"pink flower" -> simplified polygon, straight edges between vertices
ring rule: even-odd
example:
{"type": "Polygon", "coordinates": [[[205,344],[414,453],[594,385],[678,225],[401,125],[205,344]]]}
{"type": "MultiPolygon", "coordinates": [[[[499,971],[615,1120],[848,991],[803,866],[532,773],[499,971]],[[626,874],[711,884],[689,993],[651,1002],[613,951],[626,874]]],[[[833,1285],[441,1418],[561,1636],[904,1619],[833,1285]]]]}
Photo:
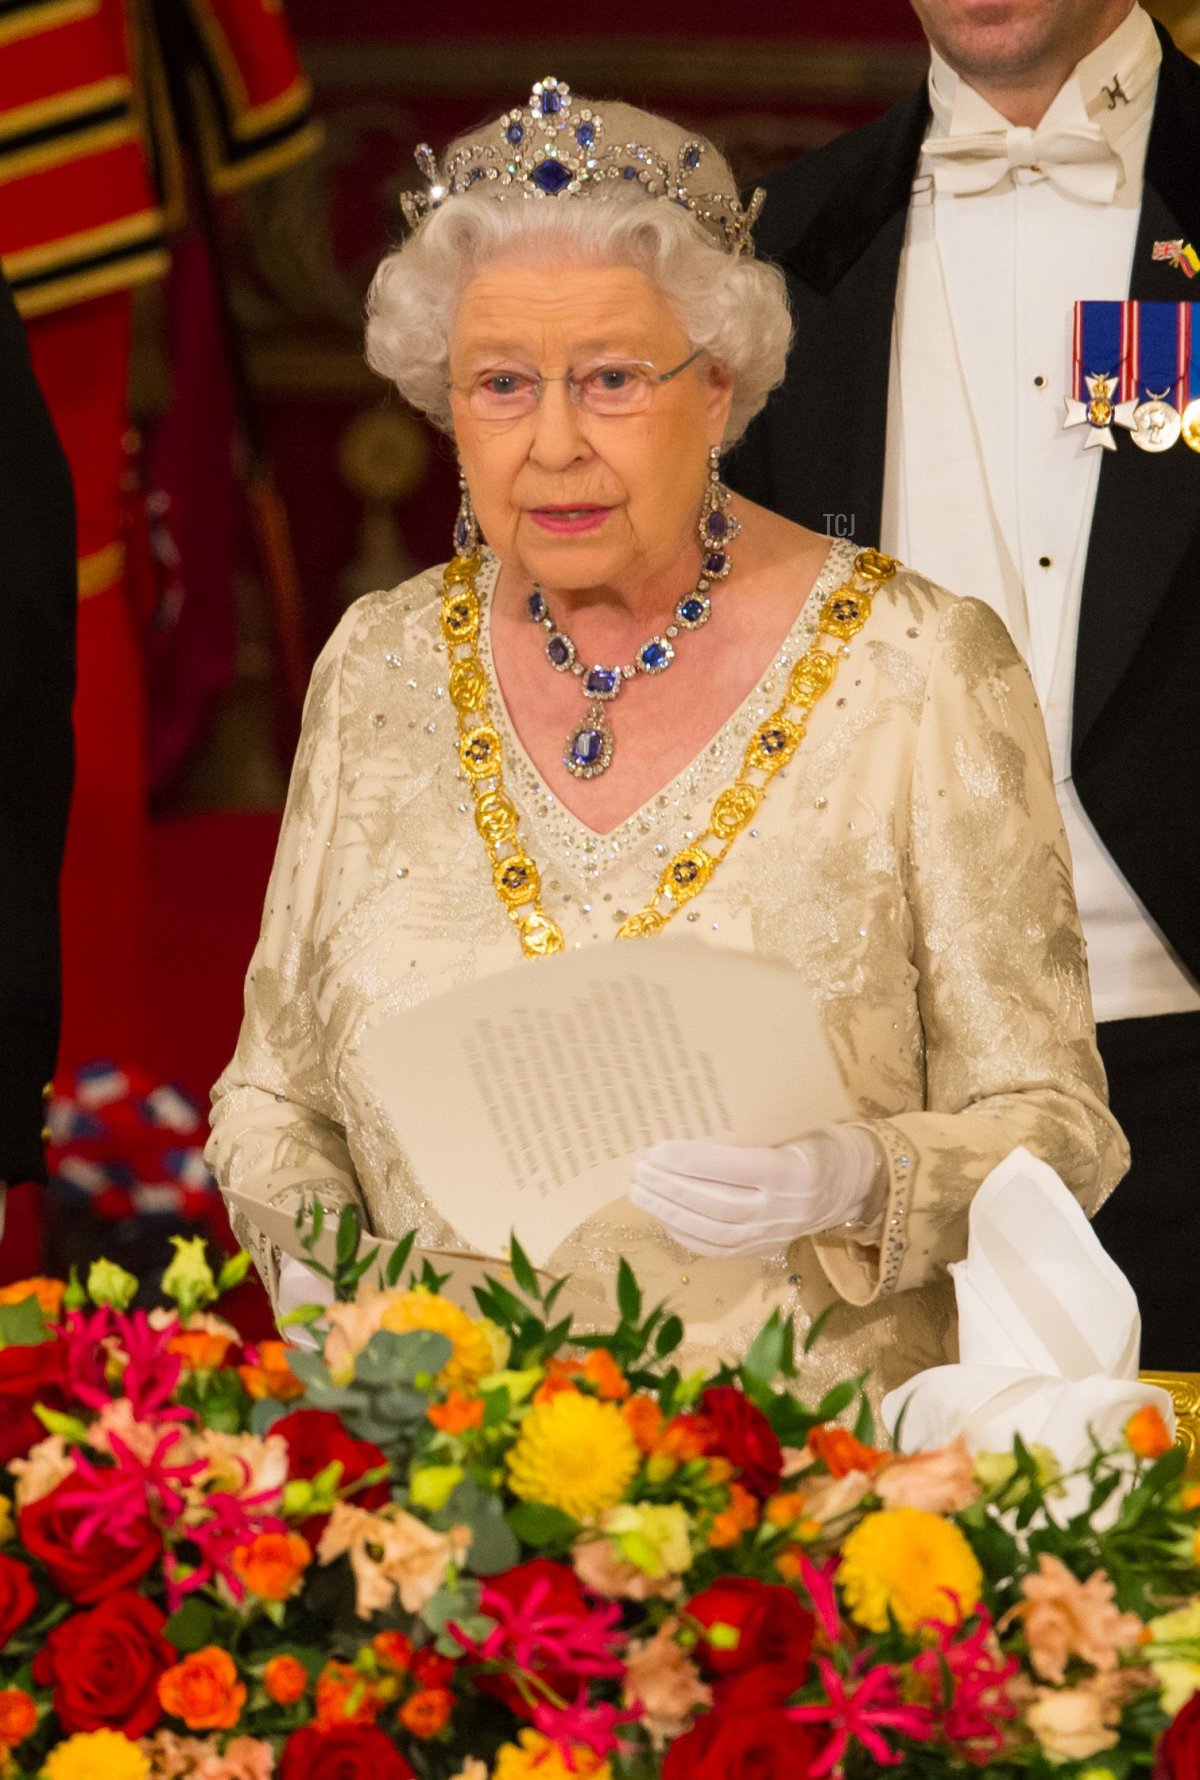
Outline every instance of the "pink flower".
{"type": "Polygon", "coordinates": [[[651,1638],[630,1643],[626,1655],[624,1690],[625,1701],[641,1707],[643,1724],[656,1748],[682,1735],[690,1728],[695,1712],[712,1704],[712,1689],[701,1678],[698,1668],[675,1639],[680,1623],[673,1618],[665,1621],[651,1638]]]}
{"type": "Polygon", "coordinates": [[[1058,1557],[1040,1552],[1037,1573],[1025,1576],[1020,1584],[1025,1603],[1012,1611],[1023,1620],[1032,1666],[1041,1678],[1061,1684],[1069,1657],[1074,1654],[1103,1673],[1117,1668],[1119,1650],[1137,1644],[1143,1629],[1142,1621],[1135,1613],[1123,1613],[1115,1606],[1115,1587],[1105,1571],[1096,1569],[1086,1582],[1079,1582],[1058,1557]]]}
{"type": "Polygon", "coordinates": [[[109,1432],[109,1444],[114,1462],[113,1468],[95,1466],[79,1449],[74,1456],[78,1485],[61,1493],[62,1505],[81,1511],[73,1542],[80,1550],[101,1527],[119,1543],[131,1543],[128,1528],[149,1518],[172,1524],[182,1515],[186,1504],[185,1488],[204,1467],[203,1460],[186,1460],[172,1465],[169,1456],[180,1435],[176,1427],[158,1430],[148,1458],[144,1459],[116,1433],[109,1432]]]}
{"type": "Polygon", "coordinates": [[[980,1491],[973,1474],[974,1459],[965,1437],[961,1434],[945,1447],[890,1460],[873,1478],[874,1491],[888,1509],[910,1507],[938,1514],[955,1514],[978,1498],[980,1491]]]}
{"type": "Polygon", "coordinates": [[[807,1592],[826,1639],[832,1644],[837,1644],[841,1638],[842,1626],[835,1590],[835,1579],[839,1561],[837,1557],[832,1558],[819,1570],[805,1553],[800,1556],[800,1578],[807,1592]]]}
{"type": "Polygon", "coordinates": [[[552,1590],[549,1581],[538,1577],[517,1604],[485,1583],[481,1591],[480,1612],[496,1623],[481,1644],[474,1641],[453,1624],[446,1628],[475,1660],[511,1664],[523,1673],[548,1670],[575,1677],[617,1677],[624,1673],[624,1665],[616,1650],[622,1642],[621,1611],[616,1605],[597,1605],[584,1615],[546,1610],[545,1604],[552,1590]]]}
{"type": "Polygon", "coordinates": [[[934,1633],[937,1642],[914,1658],[910,1666],[914,1675],[921,1677],[940,1722],[942,1736],[971,1761],[985,1762],[1004,1745],[1002,1726],[1017,1717],[1018,1707],[1007,1688],[1020,1669],[1016,1658],[1001,1653],[988,1609],[980,1606],[967,1622],[960,1619],[956,1624],[926,1621],[921,1630],[934,1633]],[[975,1627],[967,1637],[961,1635],[966,1622],[975,1627]],[[949,1681],[948,1698],[943,1690],[949,1681]]]}
{"type": "Polygon", "coordinates": [[[852,1742],[858,1742],[879,1766],[898,1766],[905,1754],[885,1741],[883,1730],[894,1731],[919,1741],[929,1741],[936,1722],[929,1708],[901,1703],[895,1672],[884,1663],[862,1672],[867,1656],[857,1658],[848,1677],[843,1677],[828,1659],[817,1658],[817,1668],[829,1703],[793,1706],[786,1709],[787,1718],[802,1724],[828,1723],[833,1731],[829,1741],[810,1771],[815,1780],[839,1767],[852,1742]]]}
{"type": "Polygon", "coordinates": [[[586,1747],[601,1759],[626,1747],[615,1733],[619,1725],[638,1720],[641,1715],[639,1707],[623,1711],[606,1702],[588,1704],[586,1686],[581,1686],[575,1702],[564,1707],[553,1706],[546,1702],[538,1703],[533,1712],[533,1727],[543,1735],[551,1738],[568,1757],[573,1747],[586,1747]]]}

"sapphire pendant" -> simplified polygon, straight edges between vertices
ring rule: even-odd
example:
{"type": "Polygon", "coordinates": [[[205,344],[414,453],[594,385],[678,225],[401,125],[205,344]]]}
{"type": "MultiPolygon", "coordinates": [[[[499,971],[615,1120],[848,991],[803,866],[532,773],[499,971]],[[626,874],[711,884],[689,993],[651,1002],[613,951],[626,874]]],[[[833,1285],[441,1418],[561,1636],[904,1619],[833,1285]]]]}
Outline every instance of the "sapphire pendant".
{"type": "Polygon", "coordinates": [[[608,769],[614,753],[614,738],[602,704],[594,701],[589,707],[582,723],[568,736],[564,752],[564,762],[573,776],[587,779],[599,776],[608,769]]]}

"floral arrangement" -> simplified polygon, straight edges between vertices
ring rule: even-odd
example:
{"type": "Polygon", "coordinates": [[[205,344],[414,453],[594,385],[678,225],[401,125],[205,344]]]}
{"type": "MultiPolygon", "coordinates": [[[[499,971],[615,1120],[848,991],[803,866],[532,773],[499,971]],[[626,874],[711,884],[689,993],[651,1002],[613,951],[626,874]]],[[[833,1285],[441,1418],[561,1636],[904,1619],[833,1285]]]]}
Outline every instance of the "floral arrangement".
{"type": "Polygon", "coordinates": [[[622,1266],[613,1328],[577,1337],[515,1245],[509,1279],[490,1281],[470,1315],[402,1244],[380,1289],[366,1287],[354,1224],[340,1225],[333,1305],[298,1313],[312,1346],[245,1345],[212,1307],[246,1269],[239,1255],[214,1280],[199,1242],[180,1239],[165,1282],[173,1310],[132,1311],[135,1280],[103,1261],[80,1283],[38,1279],[4,1290],[0,1318],[0,1775],[66,1780],[813,1780],[895,1769],[919,1777],[1195,1780],[1200,1773],[1200,1490],[1183,1482],[1184,1456],[1153,1409],[1132,1416],[1120,1452],[1100,1450],[1068,1480],[1047,1452],[971,1453],[963,1442],[909,1457],[876,1447],[861,1379],[805,1407],[792,1328],[770,1320],[740,1364],[706,1376],[681,1370],[679,1319],[644,1304],[634,1274],[622,1266]]]}

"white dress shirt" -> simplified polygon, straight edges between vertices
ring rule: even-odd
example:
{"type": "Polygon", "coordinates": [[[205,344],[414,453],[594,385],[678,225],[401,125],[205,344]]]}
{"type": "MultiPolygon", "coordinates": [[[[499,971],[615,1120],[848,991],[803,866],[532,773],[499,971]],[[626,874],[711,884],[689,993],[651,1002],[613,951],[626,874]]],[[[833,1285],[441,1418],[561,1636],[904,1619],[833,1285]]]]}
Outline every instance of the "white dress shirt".
{"type": "MultiPolygon", "coordinates": [[[[1200,1010],[1200,989],[1181,966],[1112,860],[1084,811],[1071,781],[1070,748],[1076,636],[1089,533],[1103,450],[1083,448],[1088,428],[1063,430],[1064,397],[1071,394],[1073,304],[1078,300],[1125,298],[1128,291],[1161,51],[1150,18],[1136,6],[1114,33],[1078,65],[1053,102],[1036,134],[1099,127],[1110,151],[1112,197],[1104,203],[1069,195],[1038,165],[998,166],[995,185],[963,196],[948,190],[944,156],[923,154],[913,189],[898,285],[889,399],[881,546],[953,591],[985,600],[1000,613],[1029,663],[1046,719],[1055,778],[1072,857],[1098,1020],[1200,1010]]],[[[1031,132],[1018,132],[934,52],[929,79],[932,139],[997,132],[1000,154],[1020,163],[1031,132]]]]}

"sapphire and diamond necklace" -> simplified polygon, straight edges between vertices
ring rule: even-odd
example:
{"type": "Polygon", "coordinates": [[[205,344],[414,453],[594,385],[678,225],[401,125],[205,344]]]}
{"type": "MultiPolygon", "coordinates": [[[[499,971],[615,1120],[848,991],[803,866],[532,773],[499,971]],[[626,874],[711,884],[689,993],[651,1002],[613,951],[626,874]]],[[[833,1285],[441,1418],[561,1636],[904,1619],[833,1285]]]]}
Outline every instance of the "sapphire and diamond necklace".
{"type": "Polygon", "coordinates": [[[675,641],[682,633],[702,628],[712,613],[710,589],[730,573],[729,544],[741,527],[728,508],[728,492],[712,474],[698,526],[703,551],[702,571],[693,590],[677,600],[671,622],[639,648],[632,661],[611,666],[583,663],[571,638],[552,616],[543,590],[535,584],[526,601],[527,616],[549,633],[545,645],[545,656],[555,670],[578,677],[588,707],[583,720],[567,736],[563,758],[570,773],[577,778],[595,778],[608,770],[614,756],[615,740],[605,707],[617,697],[624,683],[639,674],[654,676],[664,673],[675,660],[675,641]]]}

